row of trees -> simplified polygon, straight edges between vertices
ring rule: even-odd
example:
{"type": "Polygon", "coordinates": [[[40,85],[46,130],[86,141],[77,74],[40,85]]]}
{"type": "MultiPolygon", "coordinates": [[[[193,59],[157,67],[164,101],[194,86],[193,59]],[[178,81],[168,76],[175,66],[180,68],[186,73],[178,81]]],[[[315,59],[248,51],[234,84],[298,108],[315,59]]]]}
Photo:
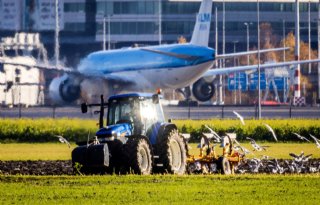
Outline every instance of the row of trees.
{"type": "MultiPolygon", "coordinates": [[[[295,58],[294,52],[295,48],[295,36],[291,31],[284,39],[280,39],[278,35],[274,35],[270,23],[262,23],[260,26],[260,45],[261,49],[266,49],[283,47],[285,46],[291,48],[285,52],[285,61],[293,61],[295,58]]],[[[283,52],[270,52],[261,54],[261,63],[269,61],[273,61],[280,62],[284,60],[283,52]]],[[[309,59],[309,44],[302,41],[300,41],[300,59],[305,60],[309,59]]],[[[250,64],[257,64],[257,55],[250,55],[250,64]]],[[[313,59],[317,58],[317,51],[311,49],[310,58],[313,59]]],[[[245,66],[247,63],[246,57],[242,57],[240,61],[245,66]]],[[[257,50],[257,48],[253,46],[252,50],[257,50]]]]}

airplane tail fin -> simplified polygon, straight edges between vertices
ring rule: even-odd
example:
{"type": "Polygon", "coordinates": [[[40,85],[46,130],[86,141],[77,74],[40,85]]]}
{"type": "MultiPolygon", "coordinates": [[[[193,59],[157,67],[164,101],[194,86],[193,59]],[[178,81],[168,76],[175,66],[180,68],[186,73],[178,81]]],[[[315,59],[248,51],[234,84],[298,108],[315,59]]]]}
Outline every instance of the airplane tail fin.
{"type": "Polygon", "coordinates": [[[208,46],[211,18],[212,0],[202,0],[199,12],[197,16],[196,22],[193,33],[190,43],[195,45],[208,46]]]}

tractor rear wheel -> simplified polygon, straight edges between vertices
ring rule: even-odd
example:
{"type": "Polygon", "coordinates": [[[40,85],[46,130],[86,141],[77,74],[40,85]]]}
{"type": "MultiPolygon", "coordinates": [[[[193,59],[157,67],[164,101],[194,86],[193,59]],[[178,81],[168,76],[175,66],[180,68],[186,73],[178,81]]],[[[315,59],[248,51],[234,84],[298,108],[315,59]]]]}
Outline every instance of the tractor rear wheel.
{"type": "Polygon", "coordinates": [[[158,171],[162,173],[183,174],[186,172],[186,162],[187,158],[186,153],[187,153],[186,148],[186,144],[182,136],[179,135],[177,129],[170,128],[166,128],[162,136],[159,136],[158,139],[156,146],[156,155],[160,156],[159,157],[157,162],[163,166],[157,167],[158,171]]]}
{"type": "Polygon", "coordinates": [[[220,173],[225,175],[229,175],[233,172],[231,172],[231,168],[229,160],[225,157],[220,157],[218,160],[217,165],[217,169],[219,173],[220,171],[220,173]]]}
{"type": "Polygon", "coordinates": [[[128,172],[136,174],[140,174],[145,175],[151,174],[152,170],[152,164],[153,166],[152,159],[153,159],[151,145],[149,141],[146,137],[142,136],[133,136],[128,138],[128,140],[125,146],[124,152],[126,157],[124,158],[127,160],[127,164],[128,172]]]}

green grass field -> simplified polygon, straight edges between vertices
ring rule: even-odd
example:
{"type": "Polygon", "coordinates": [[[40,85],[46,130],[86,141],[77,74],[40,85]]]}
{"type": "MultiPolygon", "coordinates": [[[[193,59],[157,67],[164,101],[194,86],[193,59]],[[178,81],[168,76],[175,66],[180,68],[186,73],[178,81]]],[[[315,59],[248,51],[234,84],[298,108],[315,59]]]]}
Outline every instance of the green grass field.
{"type": "MultiPolygon", "coordinates": [[[[56,143],[8,143],[6,144],[0,144],[0,160],[67,160],[71,159],[71,150],[77,146],[73,143],[69,149],[66,144],[56,143]]],[[[290,159],[289,153],[292,152],[298,154],[302,151],[306,154],[313,154],[312,158],[320,158],[320,149],[316,148],[315,144],[311,143],[270,143],[261,143],[261,145],[266,145],[270,146],[267,151],[257,152],[253,152],[253,154],[249,154],[247,158],[259,157],[263,155],[267,155],[274,158],[281,159],[290,159]]],[[[194,144],[190,144],[192,148],[189,152],[194,155],[199,155],[199,149],[197,148],[197,144],[192,143],[194,144]]],[[[242,143],[243,146],[252,151],[252,146],[248,143],[242,143]]],[[[217,148],[217,154],[222,154],[221,148],[217,148]]]]}
{"type": "Polygon", "coordinates": [[[126,175],[128,176],[88,176],[84,177],[76,176],[0,176],[0,198],[1,204],[238,204],[236,205],[246,204],[318,204],[320,200],[319,190],[320,186],[320,175],[257,175],[223,176],[218,175],[212,176],[198,175],[184,176],[164,175],[142,176],[126,175]]]}
{"type": "Polygon", "coordinates": [[[0,160],[66,160],[71,159],[71,153],[72,149],[77,146],[74,144],[72,144],[70,149],[66,144],[56,143],[9,143],[3,144],[4,143],[0,144],[0,160]]]}

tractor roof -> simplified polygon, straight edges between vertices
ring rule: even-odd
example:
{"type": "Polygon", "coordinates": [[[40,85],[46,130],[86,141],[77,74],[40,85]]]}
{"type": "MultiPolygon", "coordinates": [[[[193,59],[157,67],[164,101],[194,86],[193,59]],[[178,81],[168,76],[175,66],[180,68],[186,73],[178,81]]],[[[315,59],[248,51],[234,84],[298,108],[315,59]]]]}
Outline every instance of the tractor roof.
{"type": "Polygon", "coordinates": [[[148,98],[153,98],[151,97],[155,94],[151,93],[127,93],[129,94],[124,94],[114,95],[110,97],[109,96],[109,101],[111,100],[120,99],[132,97],[139,98],[139,97],[148,98]]]}

